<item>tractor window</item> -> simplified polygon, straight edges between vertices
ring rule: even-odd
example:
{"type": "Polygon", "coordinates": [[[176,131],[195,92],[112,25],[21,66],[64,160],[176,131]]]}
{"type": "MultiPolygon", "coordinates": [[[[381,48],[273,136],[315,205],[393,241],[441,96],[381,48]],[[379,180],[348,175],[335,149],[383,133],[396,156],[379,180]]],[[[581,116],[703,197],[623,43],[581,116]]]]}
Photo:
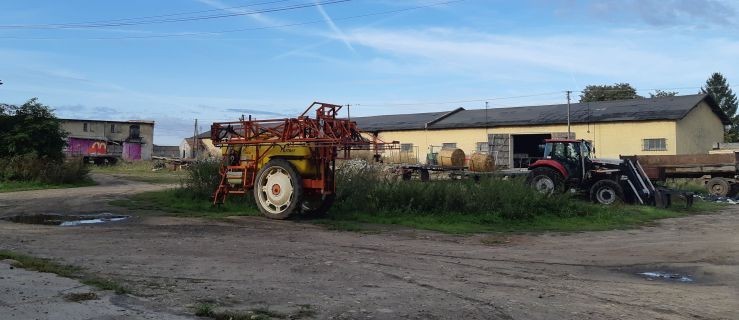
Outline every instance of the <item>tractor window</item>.
{"type": "Polygon", "coordinates": [[[578,145],[574,143],[567,143],[567,157],[575,159],[579,157],[579,153],[580,153],[578,149],[578,145]]]}
{"type": "Polygon", "coordinates": [[[562,143],[555,143],[554,145],[553,143],[552,153],[552,157],[556,159],[561,159],[565,158],[566,153],[565,149],[565,145],[562,143]]]}
{"type": "Polygon", "coordinates": [[[591,155],[590,144],[586,143],[582,143],[584,144],[581,144],[581,151],[583,158],[591,159],[591,155]]]}

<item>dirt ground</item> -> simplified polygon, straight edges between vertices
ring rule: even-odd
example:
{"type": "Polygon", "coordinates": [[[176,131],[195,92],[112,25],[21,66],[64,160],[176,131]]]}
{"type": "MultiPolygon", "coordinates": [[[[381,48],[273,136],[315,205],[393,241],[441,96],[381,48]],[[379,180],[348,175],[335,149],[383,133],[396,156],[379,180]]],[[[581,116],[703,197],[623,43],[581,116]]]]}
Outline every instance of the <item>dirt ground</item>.
{"type": "MultiPolygon", "coordinates": [[[[146,310],[178,316],[193,315],[193,306],[203,302],[214,303],[229,311],[264,308],[297,318],[300,310],[310,309],[316,319],[739,319],[739,209],[730,208],[719,213],[664,220],[640,229],[601,232],[458,236],[395,228],[376,233],[339,232],[307,223],[240,217],[225,221],[164,217],[107,206],[109,200],[137,192],[163,187],[98,175],[94,176],[102,185],[91,187],[0,194],[0,217],[14,214],[115,212],[135,215],[125,222],[73,227],[46,226],[0,222],[0,248],[85,267],[99,275],[117,279],[132,289],[134,296],[109,300],[124,309],[133,307],[143,319],[146,310]],[[661,271],[689,276],[693,282],[682,282],[675,279],[647,278],[639,272],[661,271]]],[[[10,301],[9,289],[0,287],[0,309],[10,301]]],[[[6,272],[0,267],[0,278],[6,272]]]]}

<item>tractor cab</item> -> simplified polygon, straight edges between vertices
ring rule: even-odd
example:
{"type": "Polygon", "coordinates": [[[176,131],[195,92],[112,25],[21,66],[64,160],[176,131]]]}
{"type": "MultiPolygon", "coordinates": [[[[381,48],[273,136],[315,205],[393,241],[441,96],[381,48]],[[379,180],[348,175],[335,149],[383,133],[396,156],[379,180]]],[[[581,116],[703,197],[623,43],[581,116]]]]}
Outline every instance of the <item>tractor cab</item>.
{"type": "Polygon", "coordinates": [[[592,146],[590,142],[585,140],[563,139],[545,139],[543,159],[534,162],[528,169],[532,170],[537,167],[545,166],[549,166],[557,170],[562,176],[565,179],[581,180],[587,177],[587,172],[592,166],[592,146]]]}

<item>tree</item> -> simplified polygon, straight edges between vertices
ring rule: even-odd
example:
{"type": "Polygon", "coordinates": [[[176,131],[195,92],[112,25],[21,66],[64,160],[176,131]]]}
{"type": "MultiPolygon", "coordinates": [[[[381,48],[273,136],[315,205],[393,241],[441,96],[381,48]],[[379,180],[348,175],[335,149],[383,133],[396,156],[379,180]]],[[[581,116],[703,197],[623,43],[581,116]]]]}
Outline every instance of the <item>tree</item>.
{"type": "Polygon", "coordinates": [[[0,104],[0,158],[30,154],[34,154],[39,158],[45,158],[53,160],[61,160],[63,156],[63,149],[66,144],[66,133],[62,130],[60,121],[55,116],[52,109],[38,102],[36,97],[19,106],[0,104]]]}
{"type": "Polygon", "coordinates": [[[670,97],[676,96],[679,93],[675,91],[665,91],[657,89],[656,89],[654,93],[650,93],[650,98],[670,97]]]}
{"type": "Polygon", "coordinates": [[[580,102],[588,102],[603,101],[618,100],[635,99],[644,98],[636,94],[636,89],[627,83],[617,83],[613,85],[588,85],[582,92],[580,96],[580,102]]]}
{"type": "Polygon", "coordinates": [[[731,89],[727,80],[721,73],[715,72],[707,80],[705,86],[701,88],[701,92],[705,94],[709,94],[717,103],[723,112],[730,118],[731,122],[729,128],[725,134],[725,140],[728,142],[735,142],[739,141],[739,118],[736,114],[739,103],[736,96],[731,89]]]}

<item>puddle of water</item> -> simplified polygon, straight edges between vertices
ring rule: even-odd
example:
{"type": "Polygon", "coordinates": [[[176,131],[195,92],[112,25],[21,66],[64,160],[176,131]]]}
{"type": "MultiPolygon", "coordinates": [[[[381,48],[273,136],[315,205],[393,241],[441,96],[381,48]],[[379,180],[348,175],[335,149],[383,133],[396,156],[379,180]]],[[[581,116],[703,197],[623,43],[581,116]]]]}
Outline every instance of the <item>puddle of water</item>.
{"type": "Polygon", "coordinates": [[[46,225],[65,226],[75,226],[113,222],[120,221],[130,218],[130,216],[116,215],[109,213],[102,213],[100,214],[70,215],[52,214],[20,215],[1,218],[3,220],[9,221],[17,223],[46,225]]]}
{"type": "Polygon", "coordinates": [[[60,226],[75,226],[87,224],[93,224],[111,222],[121,221],[127,219],[129,216],[113,216],[115,217],[110,217],[98,218],[78,220],[69,221],[65,221],[60,224],[60,226]]]}
{"type": "Polygon", "coordinates": [[[695,280],[691,276],[674,273],[665,272],[661,271],[651,271],[647,272],[642,272],[637,274],[645,277],[649,280],[659,279],[664,280],[680,282],[692,282],[695,280]]]}

